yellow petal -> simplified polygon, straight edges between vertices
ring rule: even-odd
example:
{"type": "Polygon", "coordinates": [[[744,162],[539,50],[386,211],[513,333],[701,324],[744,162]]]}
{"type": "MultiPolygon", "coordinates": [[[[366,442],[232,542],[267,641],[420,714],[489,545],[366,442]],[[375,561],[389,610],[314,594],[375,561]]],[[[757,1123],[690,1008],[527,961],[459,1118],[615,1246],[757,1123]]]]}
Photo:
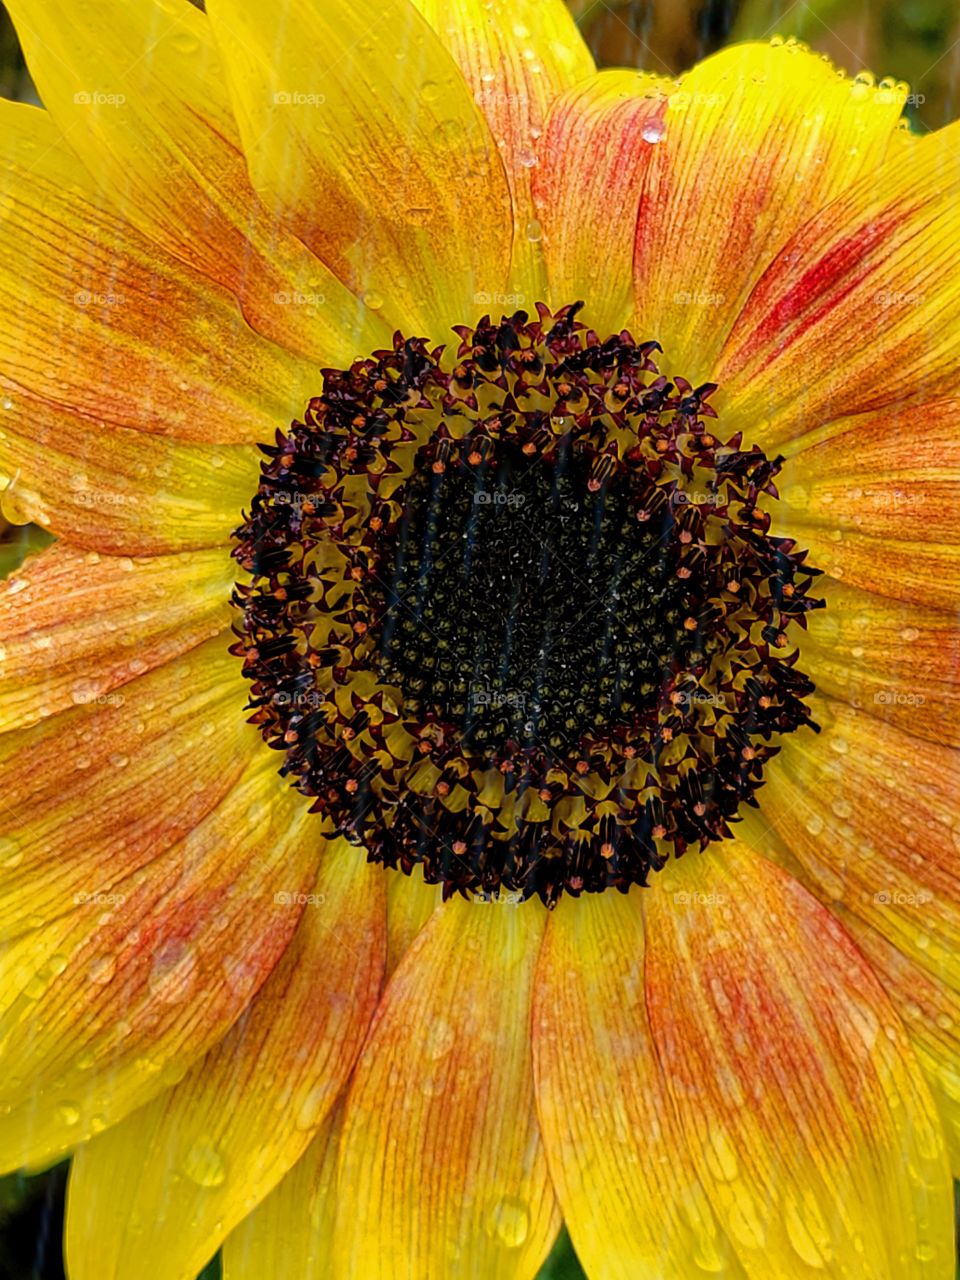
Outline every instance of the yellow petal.
{"type": "Polygon", "coordinates": [[[534,1019],[534,1053],[538,1110],[552,1179],[579,1259],[592,1280],[656,1280],[705,1273],[712,1276],[742,1277],[743,1271],[706,1198],[672,1107],[653,1045],[644,1002],[644,941],[640,894],[605,894],[563,899],[549,921],[537,973],[534,1019]]]}
{"type": "Polygon", "coordinates": [[[525,1280],[536,1275],[560,1226],[534,1117],[529,1021],[534,969],[544,921],[542,911],[454,899],[437,911],[406,953],[387,988],[348,1097],[340,1169],[336,1253],[340,1273],[378,1280],[439,1280],[452,1274],[486,1280],[525,1280]]]}
{"type": "Polygon", "coordinates": [[[818,738],[799,732],[786,741],[782,753],[766,767],[760,815],[747,817],[749,839],[759,840],[758,828],[771,823],[777,836],[797,860],[820,898],[844,906],[922,966],[931,966],[960,992],[960,856],[954,830],[960,791],[960,753],[908,734],[866,712],[817,696],[812,714],[824,728],[818,738]]]}
{"type": "Polygon", "coordinates": [[[0,937],[10,938],[54,920],[119,889],[120,883],[168,851],[215,811],[239,777],[250,754],[261,747],[256,730],[246,724],[243,709],[248,690],[221,637],[187,651],[181,658],[126,683],[121,691],[88,700],[91,685],[85,682],[79,689],[80,704],[29,729],[11,732],[0,737],[0,834],[0,937]]]}
{"type": "Polygon", "coordinates": [[[113,212],[99,195],[45,113],[31,107],[0,101],[0,229],[7,250],[0,268],[0,391],[19,392],[93,419],[206,443],[231,443],[267,441],[299,411],[318,385],[316,368],[256,335],[248,326],[233,295],[154,244],[113,212]]]}
{"type": "Polygon", "coordinates": [[[29,725],[74,705],[115,703],[123,705],[117,691],[143,673],[176,658],[230,626],[232,616],[229,601],[234,569],[224,549],[139,560],[89,554],[60,542],[31,558],[0,586],[0,731],[29,725]]]}
{"type": "Polygon", "coordinates": [[[258,0],[213,0],[208,4],[253,182],[299,236],[376,310],[382,309],[408,333],[411,326],[442,342],[450,325],[479,315],[476,293],[502,291],[508,268],[512,223],[506,179],[493,139],[461,73],[432,30],[408,0],[399,0],[386,16],[378,0],[289,0],[281,20],[258,0]]]}
{"type": "Polygon", "coordinates": [[[761,434],[767,451],[834,419],[896,405],[923,402],[954,394],[960,338],[960,280],[953,269],[955,245],[960,231],[960,123],[920,138],[907,165],[899,154],[865,176],[802,226],[781,250],[754,289],[726,343],[713,373],[725,395],[716,403],[726,421],[761,434]]]}
{"type": "Polygon", "coordinates": [[[233,1231],[224,1244],[222,1256],[223,1280],[328,1280],[334,1273],[334,1237],[336,1209],[336,1168],[343,1112],[339,1106],[325,1122],[298,1163],[269,1196],[233,1231]]]}
{"type": "Polygon", "coordinates": [[[325,364],[344,365],[384,342],[390,331],[262,204],[250,184],[217,50],[207,17],[181,0],[91,0],[79,14],[67,0],[11,0],[10,8],[35,84],[53,120],[115,209],[166,249],[226,287],[241,300],[244,316],[261,334],[325,364]]]}
{"type": "Polygon", "coordinates": [[[0,388],[0,483],[7,485],[0,494],[0,511],[11,524],[35,522],[82,548],[119,554],[152,554],[227,544],[259,481],[259,453],[251,446],[191,444],[89,418],[43,400],[0,388]]]}
{"type": "Polygon", "coordinates": [[[513,209],[514,239],[508,299],[491,299],[491,306],[507,312],[521,305],[531,312],[536,301],[546,300],[542,229],[533,203],[531,180],[548,155],[543,133],[550,104],[565,90],[594,71],[594,62],[564,2],[555,0],[413,0],[453,56],[486,119],[505,165],[513,209]]]}
{"type": "MultiPolygon", "coordinates": [[[[225,798],[182,839],[106,892],[95,882],[78,893],[70,910],[14,939],[0,955],[0,1056],[3,1066],[0,1148],[3,1168],[48,1163],[179,1081],[192,1064],[224,1035],[271,972],[296,929],[297,912],[277,900],[280,894],[306,894],[313,878],[316,853],[310,842],[316,823],[303,802],[276,778],[276,762],[262,746],[225,798]]],[[[185,769],[197,762],[178,760],[182,787],[185,769]]],[[[61,842],[70,842],[69,829],[61,831],[61,842]]]]}
{"type": "Polygon", "coordinates": [[[945,1280],[954,1256],[952,1191],[939,1119],[896,1012],[857,947],[832,916],[791,877],[743,845],[729,840],[702,855],[691,853],[665,871],[645,898],[647,928],[646,999],[657,1050],[698,1174],[750,1277],[805,1280],[813,1274],[945,1280]]]}
{"type": "Polygon", "coordinates": [[[840,78],[828,62],[796,45],[743,44],[729,47],[701,63],[685,76],[666,106],[661,134],[646,164],[636,235],[635,289],[639,332],[662,342],[668,365],[693,381],[716,380],[717,353],[753,286],[796,229],[864,174],[872,176],[888,150],[904,102],[905,90],[868,90],[858,82],[840,78]]]}
{"type": "Polygon", "coordinates": [[[335,841],[320,854],[321,864],[291,944],[238,1023],[177,1085],[80,1149],[71,1172],[65,1250],[72,1280],[192,1280],[234,1226],[272,1190],[297,1161],[328,1116],[354,1062],[378,999],[385,957],[385,906],[383,873],[344,841],[335,841]]]}
{"type": "Polygon", "coordinates": [[[388,871],[388,949],[387,972],[391,975],[403,956],[434,911],[441,905],[442,889],[440,885],[429,885],[424,882],[418,868],[409,876],[399,872],[388,871]]]}
{"type": "Polygon", "coordinates": [[[938,1108],[947,1140],[953,1177],[960,1176],[960,1024],[960,994],[930,968],[923,968],[899,951],[878,933],[849,913],[841,912],[841,917],[874,969],[903,1021],[938,1108]]]}
{"type": "MultiPolygon", "coordinates": [[[[960,746],[960,637],[955,614],[887,597],[823,578],[817,580],[815,592],[826,600],[826,608],[808,614],[809,635],[801,641],[801,664],[821,691],[838,700],[866,710],[875,718],[892,724],[909,734],[955,747],[960,746]]],[[[807,545],[804,533],[799,534],[801,545],[807,545]]]]}
{"type": "Polygon", "coordinates": [[[817,443],[799,443],[776,482],[783,498],[777,512],[778,523],[810,550],[812,562],[847,583],[909,602],[954,611],[960,582],[960,536],[955,513],[960,496],[960,399],[950,398],[907,407],[894,404],[883,410],[831,424],[829,437],[817,443]]]}
{"type": "Polygon", "coordinates": [[[630,325],[634,314],[633,257],[639,204],[645,176],[662,133],[664,113],[672,82],[650,74],[608,69],[593,76],[561,96],[550,110],[538,165],[533,173],[534,193],[543,230],[551,300],[554,306],[580,300],[585,301],[584,320],[603,336],[630,325]]]}

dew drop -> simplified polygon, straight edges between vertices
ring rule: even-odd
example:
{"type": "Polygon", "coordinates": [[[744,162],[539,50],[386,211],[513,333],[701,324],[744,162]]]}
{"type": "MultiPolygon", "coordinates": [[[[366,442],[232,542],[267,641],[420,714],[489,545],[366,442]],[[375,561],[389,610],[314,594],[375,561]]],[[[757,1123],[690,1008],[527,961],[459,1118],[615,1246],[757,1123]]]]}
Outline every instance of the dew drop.
{"type": "Polygon", "coordinates": [[[651,120],[642,126],[641,135],[643,140],[650,144],[654,144],[658,143],[663,139],[665,131],[662,122],[655,120],[651,120]]]}
{"type": "Polygon", "coordinates": [[[724,1182],[731,1182],[737,1175],[739,1166],[735,1150],[731,1141],[722,1129],[715,1129],[711,1134],[704,1153],[706,1162],[713,1176],[724,1182]]]}
{"type": "Polygon", "coordinates": [[[88,968],[88,976],[90,981],[99,985],[105,985],[111,981],[116,971],[116,957],[109,955],[101,955],[92,960],[88,968]]]}
{"type": "Polygon", "coordinates": [[[425,1039],[426,1056],[435,1061],[445,1057],[452,1051],[456,1039],[453,1027],[443,1020],[439,1020],[428,1030],[425,1039]]]}
{"type": "Polygon", "coordinates": [[[226,1160],[223,1155],[209,1139],[200,1139],[190,1147],[184,1162],[183,1171],[186,1177],[199,1186],[206,1188],[214,1188],[223,1184],[226,1178],[227,1170],[226,1160]]]}
{"type": "Polygon", "coordinates": [[[57,1109],[57,1113],[60,1120],[66,1125],[71,1127],[77,1125],[79,1122],[81,1114],[80,1108],[74,1103],[70,1102],[62,1102],[57,1109]]]}
{"type": "Polygon", "coordinates": [[[491,1237],[498,1239],[508,1248],[515,1249],[523,1245],[529,1233],[530,1221],[529,1211],[524,1203],[513,1197],[503,1197],[493,1205],[487,1219],[487,1230],[491,1237]]]}
{"type": "Polygon", "coordinates": [[[19,844],[11,837],[0,838],[0,869],[11,870],[18,866],[23,860],[23,851],[19,844]]]}
{"type": "Polygon", "coordinates": [[[170,942],[161,947],[155,957],[148,984],[153,996],[162,1001],[170,1001],[184,998],[190,993],[196,980],[197,960],[193,947],[181,942],[170,942]]]}

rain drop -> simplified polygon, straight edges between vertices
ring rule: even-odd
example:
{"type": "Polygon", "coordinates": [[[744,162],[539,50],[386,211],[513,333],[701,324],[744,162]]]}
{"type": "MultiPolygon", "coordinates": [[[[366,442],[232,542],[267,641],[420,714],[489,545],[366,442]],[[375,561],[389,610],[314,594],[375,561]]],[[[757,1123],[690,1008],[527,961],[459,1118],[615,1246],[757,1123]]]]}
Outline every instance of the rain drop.
{"type": "Polygon", "coordinates": [[[514,1249],[522,1246],[529,1232],[530,1222],[529,1211],[522,1202],[512,1197],[503,1197],[494,1204],[487,1218],[487,1229],[489,1234],[503,1243],[507,1248],[514,1249]]]}
{"type": "Polygon", "coordinates": [[[190,1147],[184,1162],[183,1171],[187,1178],[201,1187],[212,1188],[222,1185],[226,1178],[227,1170],[226,1160],[223,1155],[209,1139],[200,1139],[190,1147]]]}

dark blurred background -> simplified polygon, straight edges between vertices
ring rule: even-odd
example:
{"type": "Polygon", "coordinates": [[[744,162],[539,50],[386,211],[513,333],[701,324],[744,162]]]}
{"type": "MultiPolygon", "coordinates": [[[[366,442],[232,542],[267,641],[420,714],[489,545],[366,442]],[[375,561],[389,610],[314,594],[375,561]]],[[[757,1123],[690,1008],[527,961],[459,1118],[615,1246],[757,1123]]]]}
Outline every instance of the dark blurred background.
{"type": "MultiPolygon", "coordinates": [[[[862,69],[908,81],[917,100],[910,113],[915,128],[922,131],[939,127],[960,114],[960,3],[956,0],[810,0],[710,0],[706,3],[673,0],[567,0],[599,65],[633,66],[665,75],[676,75],[729,42],[795,35],[854,75],[862,69]]],[[[62,1165],[41,1174],[0,1178],[0,1280],[63,1280],[61,1242],[66,1166],[62,1165]]],[[[5,8],[0,0],[0,96],[38,102],[5,8]]],[[[6,524],[0,515],[0,577],[8,575],[28,553],[49,541],[38,529],[6,524]]],[[[539,1280],[575,1280],[584,1276],[567,1238],[563,1236],[539,1280]]],[[[202,1280],[216,1280],[220,1267],[215,1259],[203,1274],[202,1280]]]]}

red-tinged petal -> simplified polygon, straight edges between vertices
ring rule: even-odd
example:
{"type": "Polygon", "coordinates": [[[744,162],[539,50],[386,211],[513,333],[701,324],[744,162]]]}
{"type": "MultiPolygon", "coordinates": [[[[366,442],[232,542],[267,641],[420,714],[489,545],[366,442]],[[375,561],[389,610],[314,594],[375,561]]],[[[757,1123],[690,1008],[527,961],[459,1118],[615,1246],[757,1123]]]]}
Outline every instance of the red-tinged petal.
{"type": "Polygon", "coordinates": [[[804,1280],[812,1274],[856,1275],[881,1280],[897,1275],[945,1280],[954,1257],[952,1193],[940,1120],[895,1010],[855,944],[827,910],[791,877],[744,845],[731,841],[701,856],[693,852],[669,868],[644,900],[647,928],[646,999],[657,1052],[699,1176],[750,1277],[804,1280]]]}
{"type": "Polygon", "coordinates": [[[115,210],[158,244],[228,289],[240,300],[245,317],[257,331],[290,349],[327,364],[342,365],[388,340],[389,328],[367,308],[263,205],[251,185],[209,21],[197,8],[180,0],[92,0],[79,15],[68,0],[11,0],[9,6],[34,80],[53,121],[115,210]]]}
{"type": "Polygon", "coordinates": [[[872,178],[895,136],[906,93],[895,89],[876,90],[839,76],[829,62],[797,45],[741,44],[724,49],[695,67],[672,94],[646,160],[636,235],[635,283],[638,332],[661,341],[669,365],[694,381],[717,381],[717,356],[754,284],[797,229],[864,174],[872,178]]]}
{"type": "Polygon", "coordinates": [[[953,268],[954,248],[960,229],[960,124],[953,124],[918,141],[907,165],[899,154],[855,183],[801,227],[767,268],[748,299],[711,375],[725,390],[719,405],[727,420],[759,435],[766,451],[803,435],[822,423],[891,406],[917,404],[955,394],[960,327],[960,282],[953,268]]]}
{"type": "Polygon", "coordinates": [[[233,1231],[224,1244],[222,1256],[223,1280],[323,1280],[328,1280],[334,1273],[334,1247],[337,1160],[342,1120],[341,1111],[338,1107],[317,1133],[304,1155],[274,1191],[233,1231]]]}
{"type": "Polygon", "coordinates": [[[239,777],[250,754],[263,751],[255,730],[243,721],[247,689],[221,638],[217,638],[110,694],[85,702],[32,728],[3,735],[0,746],[0,937],[8,938],[43,925],[118,889],[119,884],[183,839],[219,805],[239,777]]]}
{"type": "MultiPolygon", "coordinates": [[[[539,166],[548,161],[544,127],[550,105],[564,91],[595,71],[594,62],[564,2],[557,0],[413,0],[453,56],[484,115],[503,160],[512,199],[514,233],[509,299],[490,301],[507,313],[521,305],[531,310],[537,300],[546,300],[542,232],[530,188],[539,166]]],[[[570,294],[559,303],[575,300],[570,294]]]]}
{"type": "Polygon", "coordinates": [[[882,983],[903,1021],[938,1108],[944,1127],[954,1178],[960,1176],[960,1020],[960,995],[937,970],[922,967],[907,957],[878,933],[849,913],[841,912],[841,917],[882,983]]]}
{"type": "Polygon", "coordinates": [[[229,599],[234,572],[225,549],[143,559],[101,556],[58,543],[30,559],[0,585],[0,731],[27,726],[74,705],[107,703],[108,696],[146,672],[176,658],[229,627],[232,619],[229,599]]]}
{"type": "Polygon", "coordinates": [[[817,580],[816,593],[824,598],[827,606],[808,615],[808,634],[802,642],[802,664],[821,691],[911,735],[955,747],[960,746],[960,639],[955,614],[893,599],[825,578],[817,580]]]}
{"type": "Polygon", "coordinates": [[[155,554],[227,544],[259,481],[259,455],[252,446],[222,446],[188,443],[95,420],[13,390],[0,395],[0,483],[7,485],[0,495],[1,514],[14,525],[34,522],[78,546],[118,555],[155,554]]]}
{"type": "MultiPolygon", "coordinates": [[[[196,1275],[233,1227],[282,1180],[327,1118],[352,1068],[377,1001],[385,960],[385,899],[383,874],[344,840],[327,845],[292,942],[244,1014],[223,1040],[189,1071],[180,1083],[80,1149],[71,1173],[65,1247],[71,1280],[179,1280],[196,1275]]],[[[289,909],[301,913],[294,894],[289,909]]]]}
{"type": "Polygon", "coordinates": [[[475,295],[504,290],[513,235],[510,199],[502,163],[485,121],[453,59],[409,0],[398,0],[386,18],[379,0],[288,0],[281,19],[258,0],[210,0],[207,4],[253,182],[281,219],[375,310],[400,319],[438,341],[446,341],[450,325],[477,317],[484,308],[475,295]]]}
{"type": "Polygon", "coordinates": [[[533,173],[534,194],[543,231],[551,299],[555,305],[583,299],[585,321],[605,336],[630,324],[634,313],[632,266],[640,193],[662,129],[671,81],[645,73],[606,69],[561,96],[551,108],[541,148],[541,158],[533,173]]]}
{"type": "Polygon", "coordinates": [[[386,990],[348,1096],[340,1168],[335,1257],[341,1274],[380,1280],[440,1280],[454,1274],[479,1280],[524,1280],[535,1276],[560,1226],[535,1120],[530,1045],[530,1006],[536,958],[544,923],[543,913],[509,906],[452,899],[435,913],[407,951],[386,990]]]}
{"type": "MultiPolygon", "coordinates": [[[[275,760],[261,746],[225,798],[180,841],[106,892],[92,883],[71,911],[16,937],[0,955],[0,1148],[3,1169],[48,1163],[125,1116],[183,1078],[189,1067],[224,1036],[277,964],[297,927],[298,913],[284,903],[284,895],[307,894],[315,872],[317,847],[311,835],[316,826],[301,797],[278,783],[275,760]]],[[[180,759],[181,786],[184,770],[197,764],[180,759]]],[[[61,840],[69,840],[69,829],[60,829],[61,840]]]]}
{"type": "Polygon", "coordinates": [[[88,418],[202,443],[243,443],[272,439],[277,426],[286,426],[317,388],[316,367],[253,333],[233,296],[155,244],[116,214],[96,190],[44,111],[0,100],[0,225],[6,250],[0,272],[0,394],[21,394],[88,418]]]}
{"type": "Polygon", "coordinates": [[[819,737],[797,732],[767,769],[760,814],[747,817],[748,838],[759,845],[766,825],[772,826],[776,837],[788,848],[824,902],[844,906],[917,962],[947,976],[953,989],[960,991],[960,853],[956,828],[960,775],[960,754],[950,748],[912,736],[864,712],[819,696],[812,712],[823,728],[819,737]]]}
{"type": "Polygon", "coordinates": [[[538,967],[534,1008],[534,1054],[538,1112],[551,1175],[577,1254],[591,1280],[658,1280],[692,1274],[742,1278],[742,1269],[707,1200],[667,1091],[649,1028],[644,995],[644,946],[641,895],[634,890],[629,896],[606,894],[563,899],[549,920],[538,967]]]}
{"type": "Polygon", "coordinates": [[[810,550],[811,562],[849,583],[899,600],[954,611],[960,589],[960,536],[956,513],[960,492],[960,399],[944,399],[910,407],[897,406],[832,424],[828,439],[793,451],[777,482],[783,498],[777,513],[778,522],[810,550]]]}

